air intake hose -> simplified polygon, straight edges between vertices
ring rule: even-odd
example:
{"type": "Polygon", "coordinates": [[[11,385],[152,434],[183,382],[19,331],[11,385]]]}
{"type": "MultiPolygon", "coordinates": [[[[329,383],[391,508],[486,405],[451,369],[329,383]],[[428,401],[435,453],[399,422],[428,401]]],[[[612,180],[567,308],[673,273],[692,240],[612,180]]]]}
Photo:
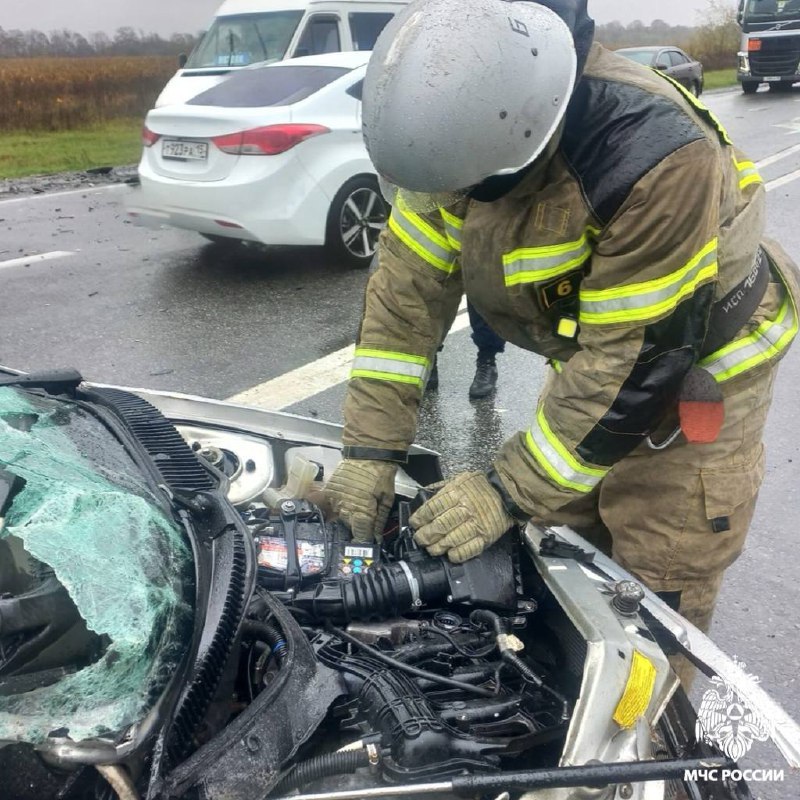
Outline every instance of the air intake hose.
{"type": "Polygon", "coordinates": [[[481,555],[462,564],[454,564],[443,558],[423,555],[392,563],[346,579],[326,580],[312,588],[298,592],[292,603],[316,619],[327,620],[340,624],[356,620],[379,620],[395,617],[414,609],[444,603],[466,603],[508,612],[515,612],[517,600],[514,568],[509,537],[505,537],[481,555]]]}

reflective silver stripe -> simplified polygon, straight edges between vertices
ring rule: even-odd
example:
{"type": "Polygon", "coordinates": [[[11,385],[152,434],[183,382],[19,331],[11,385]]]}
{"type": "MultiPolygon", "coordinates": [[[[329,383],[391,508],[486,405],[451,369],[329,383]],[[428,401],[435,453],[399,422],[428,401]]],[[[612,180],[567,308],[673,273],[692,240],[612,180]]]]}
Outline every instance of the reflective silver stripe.
{"type": "Polygon", "coordinates": [[[717,269],[717,239],[707,245],[683,268],[660,279],[604,290],[581,291],[580,296],[580,318],[582,324],[640,321],[652,318],[673,310],[683,298],[692,294],[700,284],[716,275],[717,269]]]}
{"type": "Polygon", "coordinates": [[[427,365],[423,363],[417,363],[391,358],[383,357],[356,355],[353,364],[353,371],[379,373],[388,373],[423,380],[427,372],[427,365]]]}
{"type": "Polygon", "coordinates": [[[740,177],[739,182],[739,188],[744,188],[749,185],[755,183],[762,183],[763,180],[753,162],[749,161],[740,162],[734,161],[740,177]]]}
{"type": "Polygon", "coordinates": [[[449,244],[445,236],[437,231],[415,214],[394,208],[390,216],[389,227],[411,250],[433,266],[447,272],[451,272],[455,269],[454,264],[458,254],[449,244]]]}
{"type": "Polygon", "coordinates": [[[700,362],[701,366],[714,376],[717,381],[721,383],[773,359],[782,353],[794,339],[798,331],[798,320],[796,310],[788,293],[775,321],[765,321],[751,334],[727,345],[700,362]]]}
{"type": "Polygon", "coordinates": [[[463,225],[463,220],[457,217],[444,209],[440,209],[440,213],[444,222],[446,234],[450,245],[458,252],[461,252],[461,233],[463,225]]]}
{"type": "Polygon", "coordinates": [[[409,384],[422,389],[430,367],[430,360],[426,357],[399,352],[367,347],[357,347],[350,378],[363,378],[409,384]]]}
{"type": "Polygon", "coordinates": [[[537,461],[554,482],[566,488],[585,493],[590,492],[602,479],[609,469],[597,469],[582,465],[553,434],[540,408],[526,438],[529,449],[537,461]]]}
{"type": "Polygon", "coordinates": [[[520,248],[503,255],[505,282],[507,286],[536,282],[553,278],[571,271],[587,261],[591,255],[591,248],[585,235],[577,241],[560,245],[535,248],[520,248]]]}

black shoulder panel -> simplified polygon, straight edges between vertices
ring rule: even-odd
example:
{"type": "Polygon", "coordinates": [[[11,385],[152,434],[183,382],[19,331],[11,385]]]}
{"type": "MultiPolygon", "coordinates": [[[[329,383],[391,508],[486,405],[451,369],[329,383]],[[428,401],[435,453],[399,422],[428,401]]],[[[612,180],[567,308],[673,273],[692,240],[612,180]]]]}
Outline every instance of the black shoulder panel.
{"type": "Polygon", "coordinates": [[[595,78],[584,77],[579,83],[568,108],[561,146],[562,152],[581,184],[587,200],[598,219],[605,225],[612,219],[636,183],[665,158],[687,144],[704,138],[704,132],[688,112],[671,100],[630,84],[595,78]]]}
{"type": "Polygon", "coordinates": [[[589,463],[604,466],[611,466],[628,454],[653,431],[676,402],[685,376],[697,361],[707,330],[709,315],[713,301],[714,285],[708,284],[699,288],[692,297],[681,302],[673,314],[646,327],[644,339],[638,359],[611,406],[603,417],[577,446],[576,450],[580,457],[589,463]]]}

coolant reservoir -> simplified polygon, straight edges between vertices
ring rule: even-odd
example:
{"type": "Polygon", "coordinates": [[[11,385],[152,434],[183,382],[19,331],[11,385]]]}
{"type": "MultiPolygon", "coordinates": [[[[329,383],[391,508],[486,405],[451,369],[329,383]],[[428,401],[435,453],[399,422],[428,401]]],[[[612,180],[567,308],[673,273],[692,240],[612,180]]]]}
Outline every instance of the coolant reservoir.
{"type": "Polygon", "coordinates": [[[283,487],[267,487],[262,496],[263,502],[270,507],[276,507],[281,500],[289,498],[301,498],[306,497],[319,471],[319,466],[299,454],[295,454],[289,466],[287,481],[283,487]]]}

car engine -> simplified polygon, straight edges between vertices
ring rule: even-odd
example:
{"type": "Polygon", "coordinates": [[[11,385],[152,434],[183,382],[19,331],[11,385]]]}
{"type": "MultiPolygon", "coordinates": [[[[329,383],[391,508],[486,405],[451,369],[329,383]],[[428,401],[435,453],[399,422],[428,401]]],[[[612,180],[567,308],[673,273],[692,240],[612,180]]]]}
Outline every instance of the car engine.
{"type": "MultiPolygon", "coordinates": [[[[291,642],[311,650],[320,675],[339,694],[326,715],[324,753],[312,744],[297,762],[279,775],[272,797],[323,779],[326,788],[348,785],[346,776],[363,768],[373,783],[431,780],[468,771],[491,772],[521,757],[544,765],[555,757],[570,717],[570,704],[553,678],[554,656],[542,646],[547,637],[536,636],[539,645],[525,652],[523,640],[532,636],[537,602],[520,594],[520,569],[511,535],[477,558],[460,565],[429,556],[415,546],[407,521],[411,504],[401,501],[391,530],[380,546],[350,543],[349,533],[338,523],[327,523],[319,509],[307,501],[283,500],[276,510],[253,510],[244,516],[257,544],[258,586],[246,626],[248,679],[254,697],[289,668],[291,642]]],[[[357,782],[365,786],[365,774],[357,782]]]]}

